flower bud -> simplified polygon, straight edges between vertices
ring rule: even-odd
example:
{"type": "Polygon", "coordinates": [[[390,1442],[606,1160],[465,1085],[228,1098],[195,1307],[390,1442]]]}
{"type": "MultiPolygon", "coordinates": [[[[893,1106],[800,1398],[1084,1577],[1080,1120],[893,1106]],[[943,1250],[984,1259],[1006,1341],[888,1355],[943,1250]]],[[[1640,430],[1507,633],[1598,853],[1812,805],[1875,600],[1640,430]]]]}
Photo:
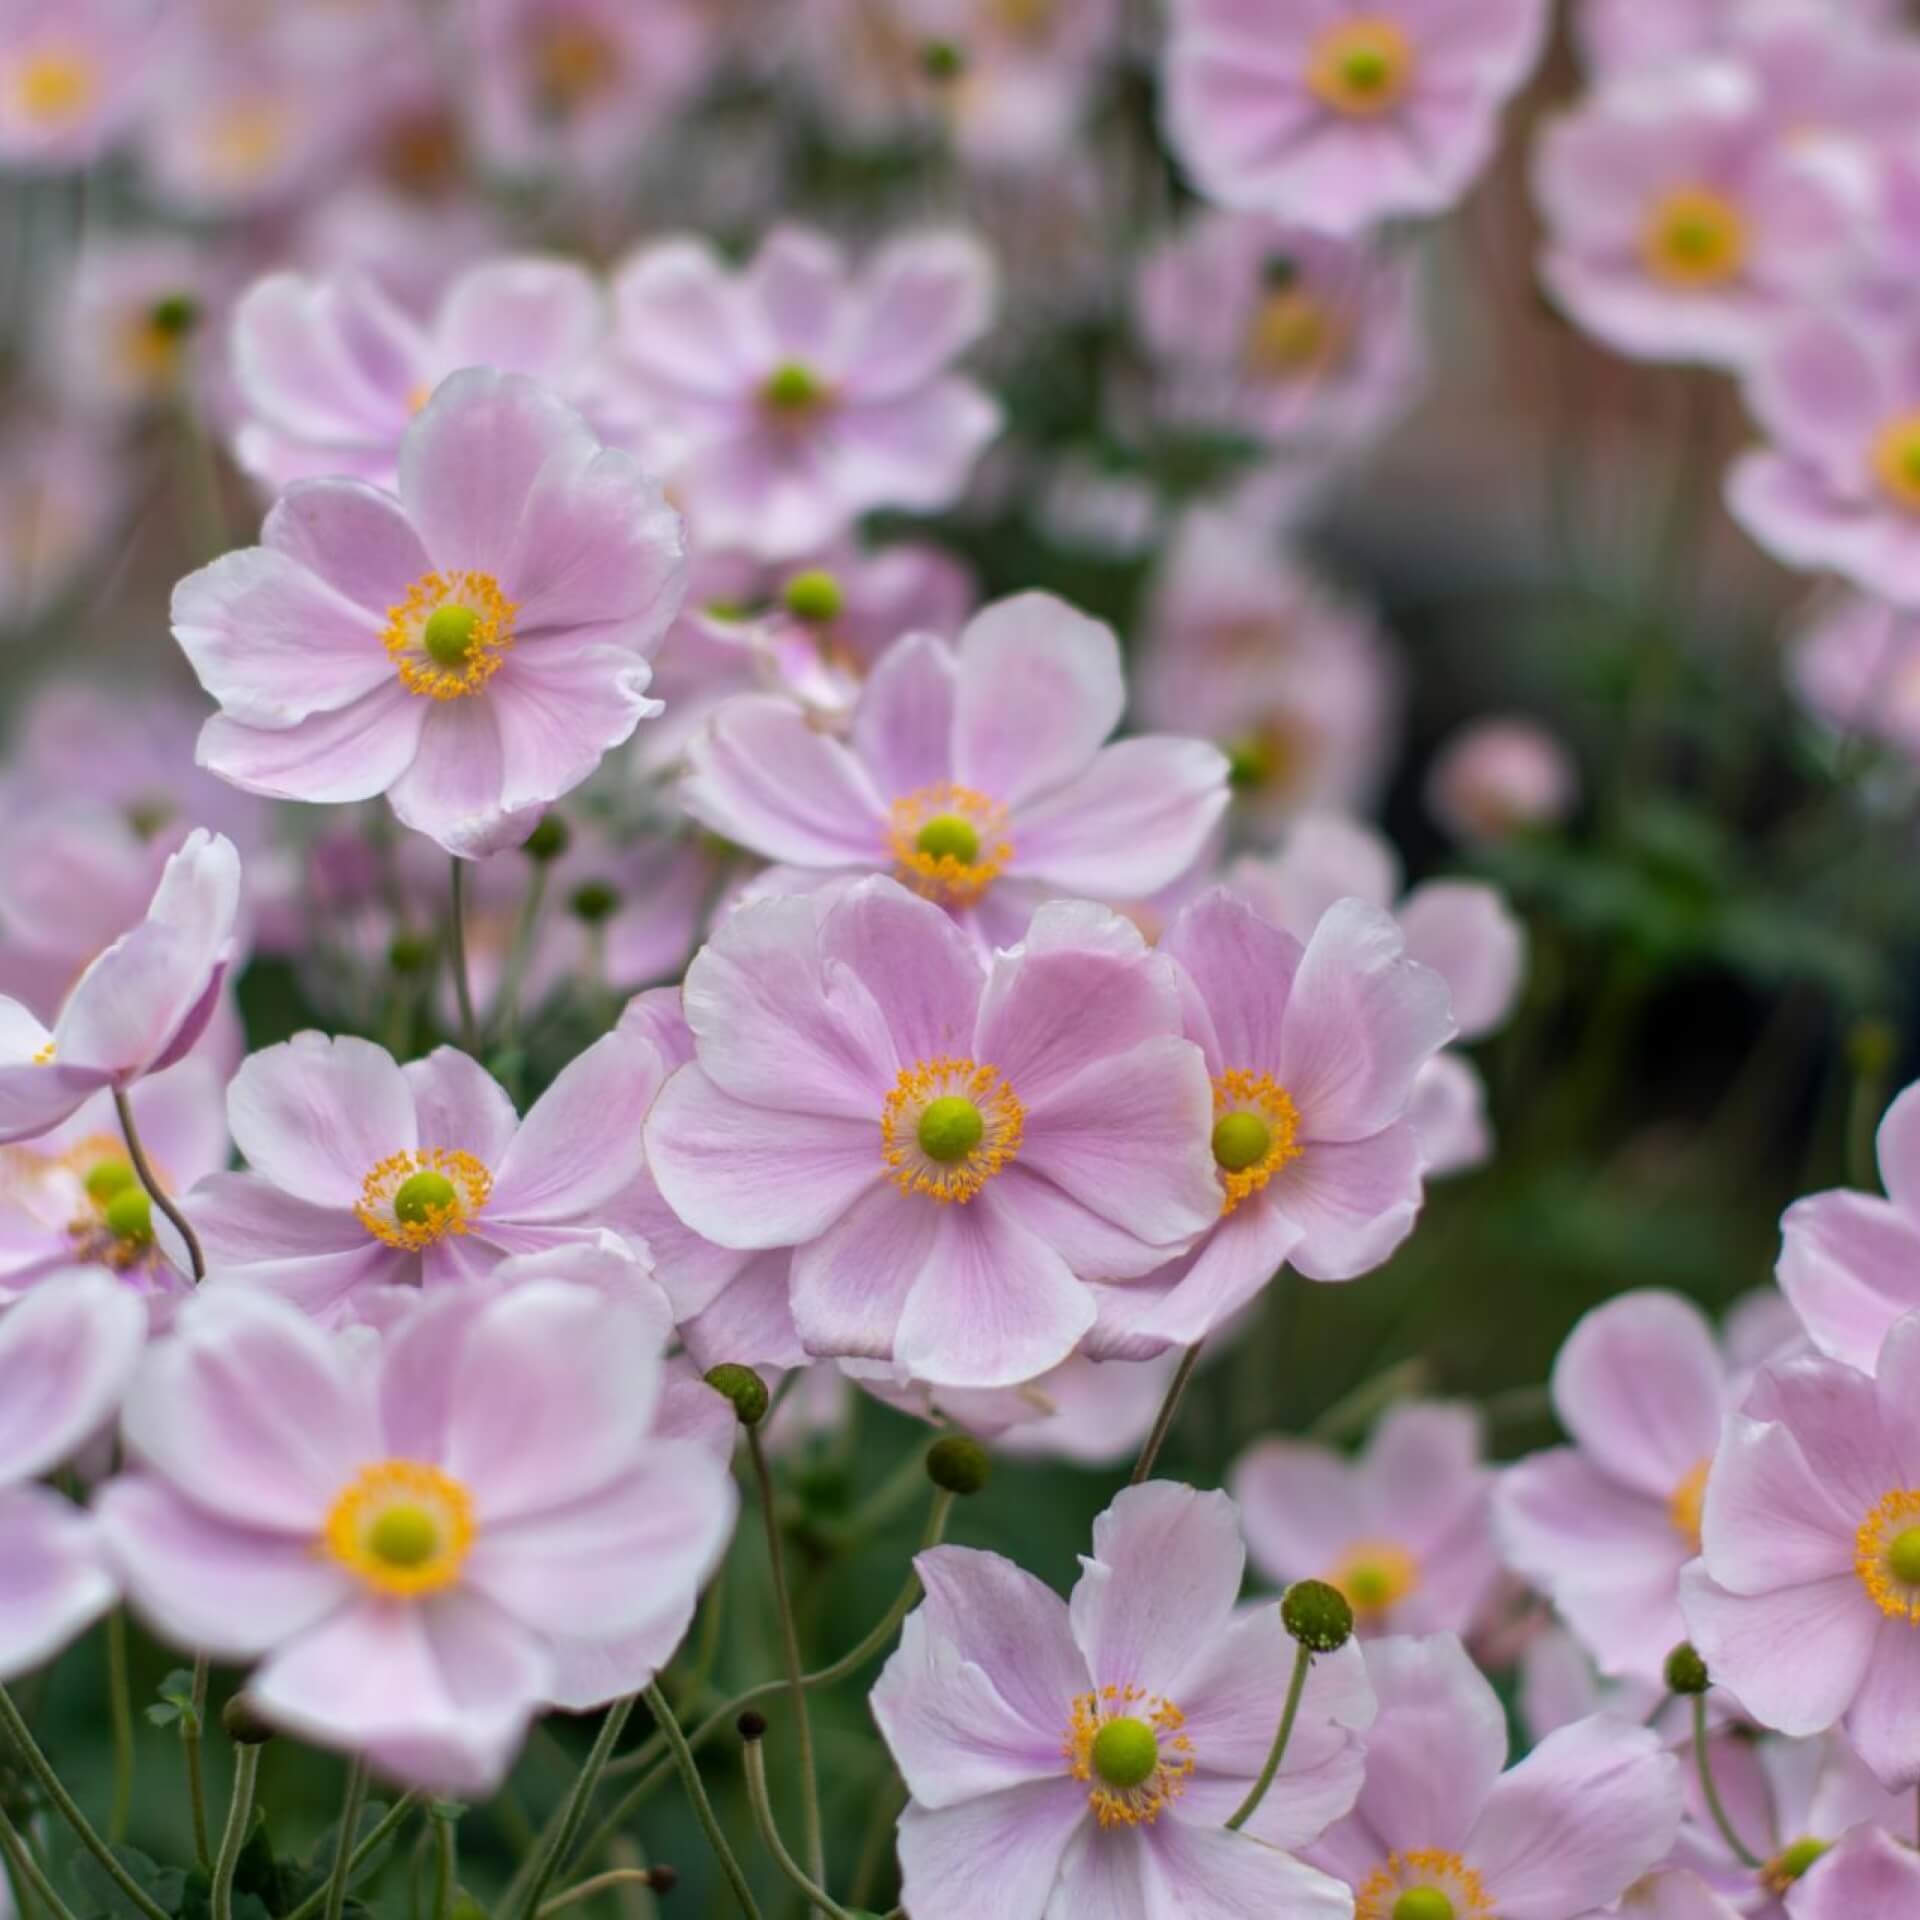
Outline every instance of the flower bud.
{"type": "Polygon", "coordinates": [[[191,295],[175,294],[159,299],[149,311],[148,322],[154,334],[169,339],[178,339],[193,331],[198,325],[201,315],[200,305],[191,295]]]}
{"type": "Polygon", "coordinates": [[[590,924],[596,924],[610,918],[620,907],[620,896],[614,888],[601,881],[590,881],[578,888],[572,896],[570,904],[573,912],[578,918],[590,924]]]}
{"type": "Polygon", "coordinates": [[[934,1486],[963,1497],[978,1493],[987,1485],[991,1475],[991,1459],[986,1449],[975,1438],[962,1434],[947,1434],[936,1440],[929,1449],[926,1458],[926,1470],[934,1486]]]}
{"type": "Polygon", "coordinates": [[[1683,1642],[1674,1648],[1667,1658],[1664,1671],[1666,1683],[1671,1692],[1685,1696],[1697,1696],[1707,1692],[1711,1684],[1710,1676],[1705,1662],[1690,1642],[1683,1642]]]}
{"type": "Polygon", "coordinates": [[[758,1742],[767,1732],[767,1720],[757,1712],[748,1710],[741,1713],[736,1720],[736,1728],[743,1741],[758,1742]]]}
{"type": "Polygon", "coordinates": [[[936,40],[923,44],[920,55],[923,72],[928,79],[937,83],[956,81],[964,72],[967,64],[965,50],[953,41],[936,40]]]}
{"type": "Polygon", "coordinates": [[[538,823],[523,843],[521,850],[536,862],[550,862],[559,858],[567,851],[571,838],[570,829],[564,817],[557,812],[548,812],[538,823]]]}
{"type": "Polygon", "coordinates": [[[430,941],[418,935],[404,932],[395,935],[389,944],[388,965],[394,973],[402,975],[416,974],[425,970],[434,959],[434,947],[430,941]]]}
{"type": "Polygon", "coordinates": [[[276,1729],[263,1720],[244,1691],[229,1698],[222,1711],[222,1723],[229,1737],[239,1745],[262,1745],[275,1736],[276,1729]]]}
{"type": "Polygon", "coordinates": [[[765,1383],[755,1371],[743,1365],[724,1362],[708,1370],[704,1377],[707,1384],[731,1403],[741,1424],[750,1428],[758,1425],[768,1411],[770,1397],[765,1383]]]}
{"type": "Polygon", "coordinates": [[[1338,1588],[1322,1581],[1310,1579],[1294,1583],[1285,1593],[1280,1604],[1282,1623],[1293,1640],[1313,1653],[1332,1653],[1347,1643],[1353,1632],[1352,1606],[1338,1588]]]}

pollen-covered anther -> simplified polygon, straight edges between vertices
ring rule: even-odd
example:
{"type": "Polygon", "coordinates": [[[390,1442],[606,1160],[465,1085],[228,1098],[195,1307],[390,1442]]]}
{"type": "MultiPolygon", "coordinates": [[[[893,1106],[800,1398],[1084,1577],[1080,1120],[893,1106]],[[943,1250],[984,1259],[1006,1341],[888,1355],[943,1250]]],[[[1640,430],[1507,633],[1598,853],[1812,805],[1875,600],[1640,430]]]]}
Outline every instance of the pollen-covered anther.
{"type": "Polygon", "coordinates": [[[515,604],[506,599],[493,575],[470,571],[445,575],[430,572],[412,585],[403,604],[390,609],[383,641],[407,690],[440,701],[478,693],[499,669],[512,644],[515,604]]]}
{"type": "Polygon", "coordinates": [[[1873,468],[1886,491],[1899,505],[1920,514],[1920,412],[1890,422],[1877,437],[1873,453],[1873,468]]]}
{"type": "Polygon", "coordinates": [[[1414,49],[1400,26],[1385,16],[1368,16],[1339,22],[1326,28],[1314,43],[1307,72],[1308,89],[1325,105],[1342,114],[1364,118],[1386,112],[1406,95],[1415,67],[1414,49]]]}
{"type": "Polygon", "coordinates": [[[1456,1853],[1427,1849],[1391,1853],[1356,1892],[1355,1920],[1478,1920],[1493,1913],[1493,1905],[1478,1875],[1456,1853]]]}
{"type": "Polygon", "coordinates": [[[1701,1529],[1705,1491],[1711,1465],[1711,1459],[1703,1459],[1692,1468],[1676,1487],[1669,1500],[1669,1518],[1674,1530],[1698,1552],[1701,1547],[1701,1529]]]}
{"type": "Polygon", "coordinates": [[[464,1485],[435,1466],[396,1458],[365,1467],[337,1498],[327,1516],[322,1549],[383,1594],[413,1596],[442,1589],[456,1581],[475,1534],[471,1500],[464,1485]]]}
{"type": "Polygon", "coordinates": [[[1088,1805],[1102,1828],[1154,1823],[1168,1802],[1180,1798],[1196,1765],[1192,1742],[1184,1730],[1184,1715],[1174,1703],[1132,1686],[1109,1686],[1075,1697],[1061,1751],[1071,1777],[1088,1785],[1088,1805]]]}
{"type": "Polygon", "coordinates": [[[1019,1151],[1025,1111],[998,1069],[944,1056],[902,1070],[881,1115],[883,1158],[901,1192],[925,1194],[942,1203],[968,1203],[1019,1151]]]}
{"type": "Polygon", "coordinates": [[[1679,289],[1696,291],[1719,286],[1737,277],[1745,265],[1748,247],[1746,221],[1738,205],[1709,187],[1683,187],[1666,194],[1656,203],[1647,218],[1642,237],[1642,256],[1652,278],[1679,289]]]}
{"type": "Polygon", "coordinates": [[[46,127],[76,120],[89,111],[99,96],[100,86],[96,66],[84,53],[55,46],[45,46],[22,61],[15,70],[11,87],[18,110],[26,120],[46,127]]]}
{"type": "Polygon", "coordinates": [[[1248,372],[1258,379],[1292,380],[1329,371],[1346,345],[1346,330],[1324,301],[1299,286],[1288,286],[1267,292],[1257,304],[1245,338],[1243,356],[1248,372]]]}
{"type": "Polygon", "coordinates": [[[1896,1489],[1888,1492],[1866,1517],[1858,1531],[1856,1543],[1856,1570],[1871,1599],[1889,1616],[1920,1624],[1920,1489],[1896,1489]]]}
{"type": "Polygon", "coordinates": [[[1393,1541],[1361,1541],[1350,1546],[1323,1578],[1345,1596],[1357,1617],[1376,1617],[1406,1598],[1419,1584],[1419,1563],[1407,1549],[1393,1541]]]}
{"type": "Polygon", "coordinates": [[[893,802],[890,838],[900,880],[924,896],[952,908],[975,904],[1014,855],[1005,809],[974,789],[943,782],[919,790],[893,802]]]}
{"type": "Polygon", "coordinates": [[[378,1163],[366,1176],[355,1212],[369,1233],[392,1247],[418,1251],[450,1235],[467,1233],[471,1217],[483,1208],[491,1193],[492,1175],[476,1158],[462,1151],[435,1148],[399,1152],[378,1163]]]}
{"type": "Polygon", "coordinates": [[[1303,1151],[1297,1139],[1299,1114],[1289,1094],[1268,1074],[1230,1068],[1213,1081],[1215,1122],[1211,1142],[1224,1194],[1222,1214],[1229,1214],[1303,1151]]]}
{"type": "Polygon", "coordinates": [[[808,418],[824,407],[831,397],[829,388],[811,368],[798,361],[787,361],[776,367],[762,383],[761,397],[764,408],[776,418],[792,421],[808,418]]]}

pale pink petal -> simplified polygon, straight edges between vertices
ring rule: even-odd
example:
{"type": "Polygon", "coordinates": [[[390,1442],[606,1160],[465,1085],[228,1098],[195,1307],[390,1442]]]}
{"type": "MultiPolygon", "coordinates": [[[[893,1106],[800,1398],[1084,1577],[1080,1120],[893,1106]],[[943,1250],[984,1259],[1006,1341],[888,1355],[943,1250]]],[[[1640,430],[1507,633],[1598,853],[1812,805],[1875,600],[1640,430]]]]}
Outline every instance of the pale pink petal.
{"type": "MultiPolygon", "coordinates": [[[[1851,1833],[1822,1858],[1792,1889],[1785,1904],[1789,1920],[1863,1920],[1870,1915],[1898,1915],[1920,1910],[1920,1854],[1877,1828],[1864,1825],[1851,1833]]],[[[1656,1915],[1653,1920],[1720,1920],[1703,1905],[1695,1916],[1683,1911],[1656,1915]]]]}
{"type": "MultiPolygon", "coordinates": [[[[373,618],[377,632],[432,566],[422,544],[395,497],[378,488],[351,480],[296,481],[281,494],[262,525],[261,546],[288,557],[373,618]]],[[[244,644],[245,631],[235,637],[244,644]]]]}
{"type": "Polygon", "coordinates": [[[414,1105],[419,1145],[468,1152],[497,1175],[520,1123],[510,1098],[489,1072],[476,1061],[451,1046],[441,1046],[422,1060],[410,1061],[402,1070],[414,1105]]]}
{"type": "Polygon", "coordinates": [[[1225,889],[1212,889],[1182,911],[1165,936],[1161,948],[1183,968],[1206,1011],[1220,1054],[1208,1063],[1215,1072],[1235,1069],[1257,1073],[1279,1070],[1285,1009],[1303,950],[1297,938],[1271,924],[1225,889]]]}
{"type": "Polygon", "coordinates": [[[606,330],[605,303],[592,275],[575,262],[534,256],[519,256],[486,261],[460,274],[448,287],[435,319],[433,347],[444,370],[483,365],[561,384],[575,376],[606,330]]]}
{"type": "Polygon", "coordinates": [[[731,400],[741,389],[753,347],[733,285],[733,275],[704,240],[671,239],[645,248],[620,268],[613,285],[619,348],[626,358],[666,385],[721,400],[731,400]]]}
{"type": "Polygon", "coordinates": [[[418,1255],[379,1240],[348,1210],[316,1207],[284,1193],[263,1177],[250,1174],[215,1174],[202,1181],[186,1201],[185,1210],[201,1241],[209,1264],[209,1290],[241,1285],[279,1294],[316,1319],[332,1322],[347,1311],[347,1303],[367,1289],[408,1282],[419,1275],[418,1255]]]}
{"type": "Polygon", "coordinates": [[[392,1155],[418,1147],[414,1102],[405,1077],[391,1055],[366,1040],[307,1032],[248,1057],[228,1090],[229,1122],[236,1145],[254,1170],[294,1197],[327,1208],[350,1209],[360,1201],[367,1176],[392,1155]]]}
{"type": "Polygon", "coordinates": [[[1716,1582],[1738,1594],[1762,1594],[1835,1576],[1852,1567],[1856,1550],[1854,1537],[1862,1516],[1851,1514],[1815,1476],[1797,1442],[1784,1425],[1730,1415],[1708,1480],[1701,1524],[1704,1548],[1716,1582]]]}
{"type": "Polygon", "coordinates": [[[419,699],[412,703],[424,710],[413,760],[387,793],[397,818],[458,857],[474,859],[505,850],[525,839],[553,794],[520,798],[518,813],[510,809],[498,703],[484,696],[443,701],[419,699]]]}
{"type": "Polygon", "coordinates": [[[244,791],[312,803],[342,803],[369,799],[391,788],[412,764],[429,705],[391,676],[365,697],[337,711],[317,713],[288,727],[262,729],[216,713],[201,729],[196,762],[244,791]]]}
{"type": "Polygon", "coordinates": [[[815,1238],[795,1250],[792,1267],[792,1310],[801,1339],[810,1353],[884,1360],[893,1358],[899,1326],[908,1298],[935,1256],[942,1210],[926,1196],[903,1194],[888,1180],[876,1181],[815,1238]]]}
{"type": "Polygon", "coordinates": [[[1383,1263],[1411,1232],[1422,1201],[1420,1146],[1410,1127],[1402,1124],[1352,1142],[1311,1141],[1298,1158],[1279,1169],[1264,1191],[1271,1204],[1297,1228],[1299,1237],[1289,1257],[1292,1266],[1312,1280],[1344,1281],[1383,1263]]]}
{"type": "Polygon", "coordinates": [[[958,232],[903,236],[886,245],[874,256],[861,277],[863,298],[849,334],[846,354],[850,386],[863,397],[892,397],[933,378],[987,330],[996,300],[995,273],[990,253],[972,237],[958,232]]]}
{"type": "Polygon", "coordinates": [[[647,694],[653,672],[648,662],[622,644],[612,627],[598,627],[592,644],[516,647],[490,685],[486,696],[500,741],[500,789],[493,803],[513,817],[566,795],[595,771],[605,754],[629,740],[639,723],[662,712],[662,703],[647,694]]]}
{"type": "Polygon", "coordinates": [[[1920,1640],[1910,1620],[1881,1617],[1873,1650],[1845,1723],[1847,1735],[1859,1759],[1888,1793],[1907,1794],[1920,1782],[1920,1725],[1916,1725],[1913,1703],[1920,1694],[1920,1640]]]}
{"type": "Polygon", "coordinates": [[[1775,1276],[1809,1337],[1824,1354],[1862,1370],[1871,1369],[1893,1321],[1920,1306],[1920,1226],[1893,1204],[1868,1194],[1837,1190],[1809,1196],[1792,1204],[1782,1217],[1782,1248],[1775,1276]]]}
{"type": "Polygon", "coordinates": [[[852,722],[852,747],[883,800],[892,801],[951,778],[953,720],[959,676],[952,648],[931,634],[914,633],[897,640],[881,657],[863,688],[852,722]]]}
{"type": "Polygon", "coordinates": [[[1038,1780],[937,1809],[913,1800],[902,1813],[896,1834],[903,1898],[932,1920],[971,1912],[980,1904],[982,1859],[991,1859],[995,1899],[1008,1916],[1040,1916],[1060,1871],[1062,1857],[1073,1834],[1089,1817],[1084,1792],[1069,1790],[1071,1783],[1038,1780]]]}
{"type": "Polygon", "coordinates": [[[639,1177],[645,1162],[642,1130],[659,1083],[657,1054],[644,1042],[617,1031],[590,1045],[564,1068],[530,1110],[495,1167],[495,1181],[487,1209],[489,1217],[518,1222],[578,1221],[592,1214],[639,1177]]]}
{"type": "Polygon", "coordinates": [[[1351,1892],[1338,1881],[1247,1832],[1231,1832],[1176,1816],[1147,1828],[1147,1851],[1156,1856],[1167,1892],[1150,1911],[1156,1920],[1177,1920],[1200,1913],[1255,1920],[1282,1913],[1290,1920],[1349,1920],[1351,1892]]]}
{"type": "Polygon", "coordinates": [[[1304,1577],[1323,1577],[1364,1525],[1352,1468],[1321,1446],[1272,1437],[1257,1443],[1239,1458],[1229,1473],[1229,1489],[1241,1507],[1244,1530],[1257,1567],[1271,1580],[1284,1585],[1304,1577]]]}
{"type": "Polygon", "coordinates": [[[1525,932],[1496,889],[1478,883],[1435,881],[1414,889],[1397,911],[1409,958],[1439,973],[1448,984],[1459,1039],[1476,1040],[1501,1024],[1513,1007],[1525,966],[1525,932]]]}
{"type": "Polygon", "coordinates": [[[1920,1225],[1920,1083],[1907,1088],[1890,1104],[1876,1133],[1876,1160],[1888,1195],[1908,1220],[1920,1225]]]}
{"type": "Polygon", "coordinates": [[[147,1315],[137,1296],[100,1270],[77,1268],[48,1278],[0,1317],[0,1485],[31,1479],[66,1462],[107,1424],[126,1390],[147,1341],[147,1315]]]}
{"type": "Polygon", "coordinates": [[[857,976],[882,1014],[901,1064],[965,1057],[973,1041],[976,1011],[986,981],[978,949],[947,913],[893,885],[853,887],[828,907],[820,924],[820,952],[826,969],[843,968],[857,976]]]}
{"type": "Polygon", "coordinates": [[[1437,1634],[1422,1638],[1392,1637],[1369,1642],[1364,1655],[1380,1709],[1368,1739],[1368,1774],[1358,1812],[1390,1845],[1462,1852],[1504,1765],[1508,1739],[1505,1715],[1497,1696],[1453,1635],[1437,1634]],[[1431,1757],[1444,1749],[1448,1764],[1435,1768],[1431,1757]]]}
{"type": "Polygon", "coordinates": [[[0,1487],[0,1536],[6,1548],[0,1555],[0,1681],[9,1681],[49,1661],[112,1606],[118,1593],[93,1519],[65,1499],[37,1486],[0,1487]]]}

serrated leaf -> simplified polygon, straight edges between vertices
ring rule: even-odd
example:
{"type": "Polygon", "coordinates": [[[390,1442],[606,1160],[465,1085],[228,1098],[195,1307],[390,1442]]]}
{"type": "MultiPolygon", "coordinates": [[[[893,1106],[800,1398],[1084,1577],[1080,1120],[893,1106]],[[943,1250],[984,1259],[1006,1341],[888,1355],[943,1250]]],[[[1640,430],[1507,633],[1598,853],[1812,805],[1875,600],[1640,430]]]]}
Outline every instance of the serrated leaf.
{"type": "MultiPolygon", "coordinates": [[[[70,1863],[69,1876],[80,1894],[75,1904],[76,1920],[141,1920],[141,1911],[90,1853],[78,1853],[70,1863]]],[[[185,1898],[186,1875],[181,1868],[161,1866],[139,1850],[122,1845],[110,1849],[117,1861],[144,1892],[169,1914],[180,1914],[185,1898]]]]}

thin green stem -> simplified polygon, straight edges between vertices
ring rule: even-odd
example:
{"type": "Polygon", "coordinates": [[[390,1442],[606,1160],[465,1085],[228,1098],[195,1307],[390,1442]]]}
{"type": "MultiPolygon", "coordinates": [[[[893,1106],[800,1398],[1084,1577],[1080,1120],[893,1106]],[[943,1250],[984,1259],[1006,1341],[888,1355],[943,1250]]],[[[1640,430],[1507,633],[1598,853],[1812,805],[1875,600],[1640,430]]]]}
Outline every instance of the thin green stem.
{"type": "Polygon", "coordinates": [[[209,1663],[206,1655],[198,1655],[193,1665],[189,1710],[179,1718],[182,1749],[188,1788],[192,1831],[197,1861],[204,1867],[211,1861],[203,1762],[204,1732],[209,1676],[209,1663]]]}
{"type": "Polygon", "coordinates": [[[210,1897],[212,1920],[233,1920],[234,1877],[252,1819],[256,1783],[263,1747],[252,1741],[236,1744],[232,1794],[212,1881],[210,1897]]]}
{"type": "Polygon", "coordinates": [[[658,1885],[653,1869],[644,1867],[623,1867],[609,1870],[593,1876],[547,1901],[539,1910],[541,1920],[607,1890],[624,1886],[639,1886],[651,1889],[658,1885]]]}
{"type": "Polygon", "coordinates": [[[433,1920],[449,1920],[455,1899],[458,1879],[458,1817],[443,1809],[434,1808],[430,1823],[434,1835],[435,1881],[433,1920]]]}
{"type": "Polygon", "coordinates": [[[774,1816],[766,1780],[765,1752],[758,1736],[745,1742],[743,1760],[751,1808],[762,1842],[782,1874],[813,1907],[827,1914],[831,1920],[848,1920],[846,1910],[804,1872],[785,1845],[774,1816]]]}
{"type": "Polygon", "coordinates": [[[342,1920],[355,1851],[354,1841],[367,1792],[367,1767],[363,1758],[355,1756],[348,1765],[334,1857],[324,1897],[323,1920],[342,1920]]]}
{"type": "MultiPolygon", "coordinates": [[[[349,1874],[360,1867],[373,1853],[404,1821],[419,1804],[422,1797],[418,1792],[408,1792],[393,1804],[383,1816],[353,1848],[348,1865],[349,1874]]],[[[330,1888],[323,1887],[314,1891],[283,1916],[283,1920],[311,1920],[319,1912],[330,1888]]]]}
{"type": "Polygon", "coordinates": [[[668,1744],[692,1805],[741,1910],[748,1920],[761,1920],[761,1914],[739,1862],[721,1828],[687,1740],[664,1693],[656,1682],[646,1689],[644,1697],[668,1744]]]}
{"type": "Polygon", "coordinates": [[[465,938],[465,864],[458,855],[452,857],[450,889],[449,952],[459,1013],[462,1049],[471,1055],[478,1052],[478,1029],[472,997],[465,938]]]}
{"type": "Polygon", "coordinates": [[[113,1739],[112,1797],[108,1825],[108,1840],[115,1845],[124,1840],[131,1803],[134,1771],[134,1729],[129,1671],[127,1618],[124,1608],[117,1607],[108,1615],[105,1632],[108,1682],[108,1699],[113,1739]]]}
{"type": "Polygon", "coordinates": [[[1137,1459],[1130,1478],[1130,1485],[1139,1485],[1149,1478],[1198,1364],[1202,1344],[1197,1342],[1185,1352],[1158,1411],[1151,1431],[1137,1459]]]}
{"type": "Polygon", "coordinates": [[[788,1686],[797,1737],[806,1860],[810,1878],[817,1886],[826,1880],[824,1837],[809,1707],[772,1477],[758,1425],[746,1428],[748,1447],[763,1510],[775,1604],[779,1620],[788,1686]]]}
{"type": "Polygon", "coordinates": [[[1261,1772],[1244,1801],[1226,1823],[1228,1831],[1239,1831],[1259,1808],[1280,1768],[1298,1713],[1312,1658],[1309,1648],[1302,1643],[1298,1647],[1274,1742],[1261,1772]]]}
{"type": "Polygon", "coordinates": [[[46,1796],[116,1886],[148,1920],[171,1920],[164,1909],[139,1885],[85,1815],[40,1748],[7,1690],[0,1686],[0,1724],[46,1796]]]}
{"type": "Polygon", "coordinates": [[[518,1016],[518,1002],[548,886],[549,862],[535,859],[531,878],[516,923],[501,979],[489,1016],[493,1046],[502,1046],[513,1036],[518,1016]]]}
{"type": "Polygon", "coordinates": [[[126,1091],[117,1087],[112,1091],[116,1111],[134,1169],[150,1198],[177,1231],[186,1245],[194,1282],[204,1281],[206,1272],[204,1254],[194,1230],[161,1184],[144,1149],[126,1091]]]}
{"type": "Polygon", "coordinates": [[[1750,1870],[1759,1870],[1763,1863],[1740,1839],[1726,1812],[1713,1777],[1707,1738],[1706,1697],[1703,1693],[1693,1697],[1693,1739],[1697,1771],[1704,1799],[1714,1823],[1725,1843],[1741,1864],[1750,1870]]]}
{"type": "Polygon", "coordinates": [[[535,1915],[554,1876],[564,1862],[578,1836],[598,1785],[635,1705],[636,1696],[629,1695],[612,1702],[604,1716],[592,1746],[571,1787],[558,1828],[538,1850],[526,1887],[516,1904],[504,1910],[510,1915],[535,1915]]]}
{"type": "MultiPolygon", "coordinates": [[[[47,1920],[75,1920],[75,1916],[60,1897],[34,1857],[31,1846],[0,1807],[0,1852],[4,1854],[23,1895],[30,1893],[45,1908],[47,1920]]],[[[22,1913],[28,1911],[23,1898],[20,1903],[22,1913]]]]}

